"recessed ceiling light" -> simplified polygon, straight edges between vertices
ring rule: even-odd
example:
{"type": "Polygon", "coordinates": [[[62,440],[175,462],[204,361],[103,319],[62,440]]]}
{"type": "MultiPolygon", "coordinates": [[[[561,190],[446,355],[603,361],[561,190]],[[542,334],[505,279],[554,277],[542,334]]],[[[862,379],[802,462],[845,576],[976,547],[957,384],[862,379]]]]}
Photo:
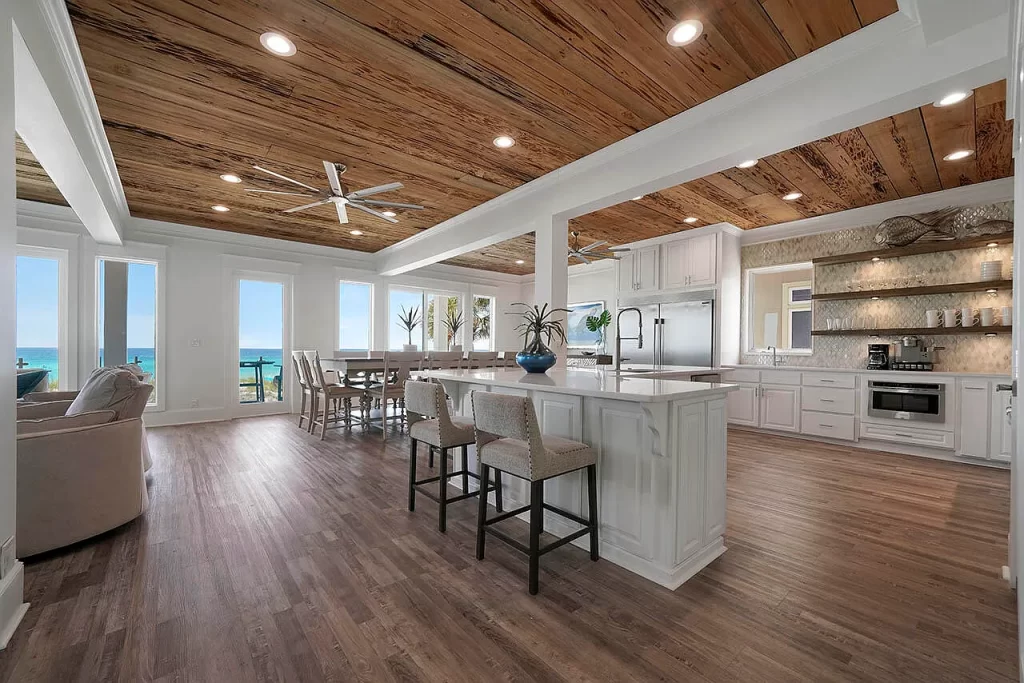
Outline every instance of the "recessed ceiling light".
{"type": "Polygon", "coordinates": [[[295,44],[287,37],[277,32],[265,32],[260,37],[260,41],[264,48],[276,55],[281,56],[292,56],[297,52],[295,44]]]}
{"type": "Polygon", "coordinates": [[[876,256],[871,258],[872,262],[878,262],[882,259],[880,257],[876,256]]]}
{"type": "Polygon", "coordinates": [[[525,261],[521,259],[518,259],[514,262],[518,265],[522,265],[526,262],[525,261]]]}
{"type": "Polygon", "coordinates": [[[934,105],[938,107],[944,107],[959,103],[970,97],[973,91],[967,90],[969,91],[955,91],[948,94],[935,102],[934,105]]]}
{"type": "Polygon", "coordinates": [[[684,222],[690,224],[696,223],[699,219],[695,217],[688,217],[684,219],[684,222]]]}
{"type": "Polygon", "coordinates": [[[987,247],[991,248],[996,247],[999,245],[995,242],[992,242],[987,244],[987,247]]]}
{"type": "Polygon", "coordinates": [[[211,207],[213,211],[220,212],[227,212],[231,209],[223,205],[215,205],[211,207]]]}
{"type": "Polygon", "coordinates": [[[633,201],[638,201],[644,198],[645,195],[640,195],[635,197],[634,197],[630,200],[633,201]]]}
{"type": "Polygon", "coordinates": [[[501,135],[493,139],[494,146],[500,149],[507,149],[513,147],[516,143],[515,139],[510,136],[506,135],[501,135]]]}
{"type": "Polygon", "coordinates": [[[351,229],[350,234],[354,236],[360,236],[364,233],[360,230],[352,230],[351,229]]]}
{"type": "Polygon", "coordinates": [[[745,169],[750,168],[756,165],[760,161],[756,159],[747,160],[742,162],[737,165],[737,168],[745,169]]]}
{"type": "Polygon", "coordinates": [[[872,295],[871,300],[880,300],[880,297],[878,296],[873,296],[872,295]]]}
{"type": "Polygon", "coordinates": [[[695,19],[682,21],[671,28],[667,35],[667,42],[673,46],[682,46],[690,43],[697,39],[703,32],[703,24],[699,21],[695,19]]]}
{"type": "Polygon", "coordinates": [[[798,192],[792,192],[785,195],[781,199],[788,201],[793,201],[798,199],[802,197],[802,193],[798,192]]]}
{"type": "Polygon", "coordinates": [[[394,217],[397,215],[396,212],[390,210],[386,210],[382,212],[382,215],[389,217],[394,217]]]}
{"type": "Polygon", "coordinates": [[[946,161],[956,161],[964,159],[972,155],[974,151],[970,150],[958,150],[944,156],[943,159],[946,161]]]}
{"type": "Polygon", "coordinates": [[[237,184],[242,182],[242,179],[238,176],[234,174],[223,174],[219,177],[224,181],[237,184]]]}

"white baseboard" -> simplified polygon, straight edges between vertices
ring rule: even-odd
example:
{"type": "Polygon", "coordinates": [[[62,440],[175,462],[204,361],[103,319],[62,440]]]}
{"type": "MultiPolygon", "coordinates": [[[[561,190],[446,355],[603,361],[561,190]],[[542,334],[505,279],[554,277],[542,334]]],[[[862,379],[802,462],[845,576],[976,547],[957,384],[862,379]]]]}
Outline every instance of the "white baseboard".
{"type": "Polygon", "coordinates": [[[29,607],[28,603],[23,602],[24,592],[24,564],[18,561],[11,572],[0,582],[0,650],[5,649],[29,607]]]}
{"type": "Polygon", "coordinates": [[[147,427],[157,427],[225,421],[231,419],[223,407],[218,408],[173,410],[149,412],[144,414],[143,421],[147,427]]]}

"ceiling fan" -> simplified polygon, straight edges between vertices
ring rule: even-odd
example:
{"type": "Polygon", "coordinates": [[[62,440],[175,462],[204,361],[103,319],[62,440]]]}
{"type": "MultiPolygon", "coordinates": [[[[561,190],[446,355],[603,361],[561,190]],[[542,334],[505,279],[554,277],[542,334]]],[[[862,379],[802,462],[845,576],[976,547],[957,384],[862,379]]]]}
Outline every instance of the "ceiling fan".
{"type": "Polygon", "coordinates": [[[570,235],[572,239],[569,245],[568,255],[570,259],[574,258],[585,264],[591,263],[591,260],[614,259],[620,258],[615,254],[616,248],[612,247],[606,247],[608,241],[602,241],[596,242],[581,248],[579,244],[580,233],[576,231],[571,231],[570,235]]]}
{"type": "Polygon", "coordinates": [[[295,196],[318,197],[317,201],[284,210],[283,213],[292,213],[331,203],[335,205],[340,223],[345,224],[349,222],[346,206],[354,208],[391,223],[398,223],[396,219],[371,207],[417,210],[425,209],[420,205],[383,201],[366,198],[382,193],[398,190],[404,187],[402,183],[396,182],[350,192],[340,180],[340,176],[346,172],[347,168],[344,164],[322,161],[330,186],[330,190],[321,190],[283,175],[257,165],[254,169],[309,190],[315,194],[246,188],[245,192],[295,196]]]}

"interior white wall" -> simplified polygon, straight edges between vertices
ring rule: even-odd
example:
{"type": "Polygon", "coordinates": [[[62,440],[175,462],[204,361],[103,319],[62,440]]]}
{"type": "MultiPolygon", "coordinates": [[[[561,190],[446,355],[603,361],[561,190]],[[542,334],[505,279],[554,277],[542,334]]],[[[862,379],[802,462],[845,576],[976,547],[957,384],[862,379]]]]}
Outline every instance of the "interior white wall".
{"type": "MultiPolygon", "coordinates": [[[[616,332],[615,316],[617,309],[617,277],[616,270],[617,264],[613,261],[602,261],[589,265],[574,265],[569,267],[567,304],[574,304],[598,301],[603,301],[606,308],[612,312],[613,320],[606,333],[607,344],[606,348],[610,353],[613,349],[616,332]]],[[[526,276],[522,284],[523,303],[536,304],[534,276],[526,276]]]]}
{"type": "MultiPolygon", "coordinates": [[[[291,340],[293,349],[318,349],[322,355],[333,355],[337,340],[337,282],[342,279],[372,283],[375,293],[373,348],[387,348],[387,287],[391,285],[456,292],[468,303],[473,295],[496,297],[494,328],[496,350],[519,348],[512,317],[504,315],[520,297],[520,277],[438,265],[393,278],[380,277],[373,269],[368,255],[359,253],[157,222],[132,219],[126,224],[124,245],[118,254],[158,259],[164,274],[161,326],[160,407],[146,413],[146,423],[154,425],[225,419],[241,414],[232,397],[237,395],[237,367],[228,362],[236,341],[234,329],[234,279],[238,271],[290,275],[293,283],[291,340]]],[[[95,289],[96,255],[110,252],[111,247],[96,244],[68,209],[26,202],[18,202],[18,243],[28,246],[62,245],[69,253],[76,279],[68,289],[77,295],[78,323],[68,336],[78,360],[77,387],[96,365],[95,289]]],[[[286,387],[294,386],[289,367],[285,369],[286,387]]]]}

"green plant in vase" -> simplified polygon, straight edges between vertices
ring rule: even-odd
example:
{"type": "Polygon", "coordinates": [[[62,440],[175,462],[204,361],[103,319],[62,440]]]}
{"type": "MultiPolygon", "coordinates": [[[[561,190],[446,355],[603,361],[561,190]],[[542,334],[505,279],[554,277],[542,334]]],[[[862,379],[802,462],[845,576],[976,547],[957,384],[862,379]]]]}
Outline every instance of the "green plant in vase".
{"type": "Polygon", "coordinates": [[[464,324],[464,316],[462,312],[458,310],[448,310],[446,319],[443,322],[448,331],[448,344],[452,351],[462,351],[461,345],[457,347],[452,344],[457,338],[457,336],[464,324]]]}
{"type": "Polygon", "coordinates": [[[569,313],[567,308],[548,308],[548,303],[541,306],[517,303],[513,306],[522,306],[526,309],[520,315],[523,321],[515,328],[524,339],[524,348],[516,357],[517,363],[528,372],[542,373],[554,365],[556,356],[547,345],[555,338],[565,343],[566,337],[562,321],[552,317],[559,312],[569,313]]]}
{"type": "Polygon", "coordinates": [[[598,334],[598,340],[595,346],[597,351],[603,350],[606,340],[606,332],[611,320],[611,313],[606,309],[598,316],[588,316],[585,321],[585,325],[588,331],[598,334]]]}
{"type": "Polygon", "coordinates": [[[416,350],[412,340],[412,333],[421,323],[419,307],[413,306],[408,310],[402,305],[398,318],[400,326],[407,331],[408,338],[408,342],[405,350],[412,351],[416,350]]]}

